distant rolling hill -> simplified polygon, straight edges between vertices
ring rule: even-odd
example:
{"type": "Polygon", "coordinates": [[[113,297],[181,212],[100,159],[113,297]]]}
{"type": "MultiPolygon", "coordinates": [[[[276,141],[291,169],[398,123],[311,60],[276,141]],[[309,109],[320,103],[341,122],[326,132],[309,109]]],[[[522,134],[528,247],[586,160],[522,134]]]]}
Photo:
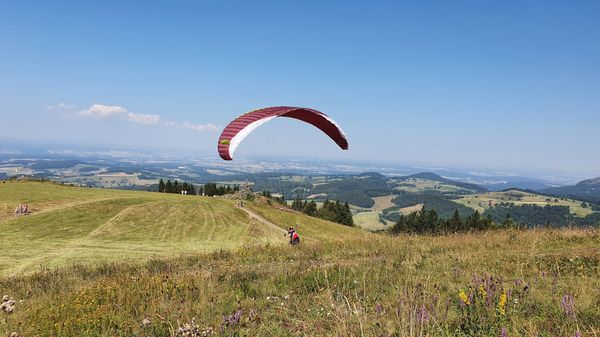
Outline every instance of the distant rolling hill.
{"type": "Polygon", "coordinates": [[[468,195],[453,201],[483,213],[488,209],[504,204],[508,204],[512,207],[517,207],[525,205],[545,207],[546,206],[562,206],[568,208],[568,213],[581,217],[584,217],[593,213],[592,209],[588,207],[582,207],[582,202],[578,200],[563,198],[558,199],[529,190],[513,189],[508,189],[504,191],[492,192],[480,194],[468,195]]]}
{"type": "Polygon", "coordinates": [[[352,204],[364,208],[371,208],[374,204],[374,197],[390,195],[420,194],[425,193],[446,196],[453,196],[487,192],[488,190],[478,185],[445,178],[433,173],[425,172],[406,176],[390,177],[374,172],[368,172],[356,175],[337,175],[324,177],[312,178],[311,193],[323,195],[329,198],[352,204]]]}
{"type": "Polygon", "coordinates": [[[441,176],[434,173],[428,172],[422,172],[424,173],[419,173],[398,178],[399,181],[403,181],[415,179],[420,179],[438,182],[448,185],[459,187],[468,190],[479,193],[487,192],[489,190],[486,188],[475,184],[463,182],[456,180],[445,178],[441,176]]]}
{"type": "Polygon", "coordinates": [[[549,188],[541,190],[541,192],[549,195],[573,198],[581,200],[595,203],[600,204],[600,177],[582,181],[575,185],[559,187],[549,188]]]}
{"type": "Polygon", "coordinates": [[[493,191],[500,191],[510,189],[537,190],[537,191],[552,187],[549,183],[539,180],[528,178],[520,178],[516,177],[502,181],[484,185],[486,187],[493,191]]]}
{"type": "Polygon", "coordinates": [[[313,193],[327,195],[327,197],[336,200],[349,203],[360,207],[369,208],[374,205],[373,197],[391,194],[391,190],[388,184],[388,178],[381,174],[372,172],[368,172],[357,175],[343,176],[335,176],[329,177],[321,183],[313,187],[313,193]]]}

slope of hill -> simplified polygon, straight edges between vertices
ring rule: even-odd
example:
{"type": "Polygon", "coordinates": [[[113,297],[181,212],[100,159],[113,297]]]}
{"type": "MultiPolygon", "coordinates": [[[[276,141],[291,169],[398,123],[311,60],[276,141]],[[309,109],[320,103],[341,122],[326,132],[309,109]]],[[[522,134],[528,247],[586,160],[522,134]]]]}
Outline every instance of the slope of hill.
{"type": "Polygon", "coordinates": [[[0,276],[0,292],[15,301],[13,314],[0,313],[0,331],[6,335],[15,332],[22,336],[183,336],[191,329],[191,336],[501,336],[505,330],[508,336],[597,336],[600,317],[598,306],[600,233],[596,230],[533,230],[529,231],[493,231],[484,233],[437,236],[399,236],[367,235],[333,242],[307,241],[296,247],[278,246],[244,247],[236,251],[225,251],[166,259],[152,259],[142,263],[102,263],[96,266],[75,266],[14,277],[0,276]]]}
{"type": "MultiPolygon", "coordinates": [[[[7,273],[30,272],[41,267],[59,266],[82,262],[141,260],[156,256],[165,257],[227,249],[259,244],[282,244],[286,242],[283,230],[268,226],[235,207],[235,203],[228,199],[194,196],[185,196],[170,194],[70,187],[47,183],[25,182],[0,183],[0,240],[8,249],[0,257],[0,272],[7,273]],[[14,208],[21,203],[28,203],[32,213],[28,215],[14,216],[14,208]]],[[[281,229],[295,221],[308,225],[314,221],[325,233],[330,226],[338,232],[341,226],[301,215],[292,215],[282,211],[272,210],[267,217],[282,213],[276,220],[281,222],[281,229]]],[[[351,229],[355,233],[360,231],[351,229]]],[[[315,237],[319,231],[315,230],[315,237]]]]}
{"type": "Polygon", "coordinates": [[[600,177],[596,178],[582,181],[575,185],[543,189],[541,192],[547,194],[566,197],[579,199],[585,201],[596,203],[600,204],[600,177]]]}
{"type": "MultiPolygon", "coordinates": [[[[407,336],[412,335],[433,336],[500,336],[504,330],[520,335],[572,336],[577,330],[584,336],[596,334],[600,316],[597,310],[600,266],[598,230],[516,230],[440,236],[389,236],[368,233],[260,203],[249,203],[246,209],[237,209],[232,201],[219,198],[79,188],[31,182],[0,184],[0,240],[4,246],[0,258],[0,294],[6,294],[11,312],[0,310],[0,333],[27,336],[166,336],[187,335],[273,336],[407,336]],[[284,243],[283,229],[297,224],[303,236],[302,245],[290,247],[284,243]],[[31,215],[16,217],[10,212],[13,205],[27,201],[34,211],[31,215]]],[[[391,205],[387,197],[379,206],[391,205]]]]}

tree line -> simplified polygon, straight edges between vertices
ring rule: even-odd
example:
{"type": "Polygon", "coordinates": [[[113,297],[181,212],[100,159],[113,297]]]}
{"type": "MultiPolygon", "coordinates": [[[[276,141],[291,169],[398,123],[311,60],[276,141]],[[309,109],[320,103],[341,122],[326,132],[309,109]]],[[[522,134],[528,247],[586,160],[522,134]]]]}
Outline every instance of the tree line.
{"type": "Polygon", "coordinates": [[[238,192],[240,189],[239,185],[234,185],[233,187],[229,185],[218,185],[215,183],[206,183],[204,186],[204,195],[209,196],[220,196],[228,194],[232,194],[238,192]]]}
{"type": "Polygon", "coordinates": [[[169,180],[165,183],[163,179],[160,179],[158,186],[158,192],[167,193],[172,193],[181,194],[183,190],[189,195],[201,194],[201,187],[198,187],[198,189],[191,183],[186,182],[180,183],[176,179],[173,183],[169,180]]]}
{"type": "Polygon", "coordinates": [[[310,216],[316,217],[348,226],[354,226],[352,214],[348,203],[346,201],[343,205],[339,200],[334,201],[326,200],[319,208],[315,200],[308,201],[297,198],[292,201],[291,209],[305,213],[310,216]]]}
{"type": "Polygon", "coordinates": [[[440,218],[435,209],[427,210],[424,206],[420,211],[416,211],[406,215],[401,215],[399,219],[389,231],[393,234],[405,233],[416,234],[440,234],[458,232],[480,231],[485,230],[505,228],[510,228],[515,226],[510,214],[507,214],[503,221],[499,223],[493,221],[491,216],[484,217],[477,211],[470,215],[465,217],[461,217],[457,209],[449,219],[440,218]]]}
{"type": "Polygon", "coordinates": [[[168,179],[165,183],[163,179],[160,179],[157,191],[164,193],[172,193],[181,194],[184,190],[186,194],[191,195],[221,196],[227,194],[232,194],[239,191],[240,187],[237,185],[232,186],[228,185],[218,185],[215,183],[206,183],[202,186],[195,186],[191,183],[185,182],[181,183],[176,180],[172,182],[168,179]]]}
{"type": "Polygon", "coordinates": [[[571,226],[600,226],[600,213],[594,212],[583,217],[573,215],[569,206],[547,205],[543,206],[526,204],[517,206],[504,204],[499,204],[486,210],[482,215],[491,217],[495,221],[500,221],[510,214],[514,222],[522,226],[530,227],[541,226],[558,227],[571,226]]]}

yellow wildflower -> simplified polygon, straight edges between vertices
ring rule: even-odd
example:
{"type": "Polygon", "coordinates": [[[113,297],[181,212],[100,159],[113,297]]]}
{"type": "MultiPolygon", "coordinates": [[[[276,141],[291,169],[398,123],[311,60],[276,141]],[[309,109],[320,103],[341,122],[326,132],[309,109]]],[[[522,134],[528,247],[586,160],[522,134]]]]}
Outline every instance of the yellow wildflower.
{"type": "Polygon", "coordinates": [[[501,295],[499,299],[498,308],[499,312],[501,315],[505,315],[506,311],[507,293],[504,291],[501,295]]]}
{"type": "Polygon", "coordinates": [[[482,298],[486,298],[487,297],[487,293],[482,283],[479,287],[479,292],[482,298]]]}
{"type": "Polygon", "coordinates": [[[461,289],[458,295],[461,301],[466,305],[470,305],[470,301],[469,298],[464,291],[464,290],[461,289]]]}

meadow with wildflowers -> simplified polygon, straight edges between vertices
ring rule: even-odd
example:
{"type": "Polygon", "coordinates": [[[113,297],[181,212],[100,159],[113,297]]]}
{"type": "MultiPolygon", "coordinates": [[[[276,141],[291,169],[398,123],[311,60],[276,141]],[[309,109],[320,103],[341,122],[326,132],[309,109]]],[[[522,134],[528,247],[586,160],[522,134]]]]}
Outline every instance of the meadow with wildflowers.
{"type": "Polygon", "coordinates": [[[600,334],[600,235],[599,229],[516,229],[436,236],[375,234],[310,218],[259,203],[249,203],[248,208],[282,228],[299,222],[303,243],[292,247],[275,240],[174,255],[150,254],[145,257],[122,261],[104,256],[78,263],[73,260],[57,265],[41,266],[30,272],[4,273],[0,278],[0,333],[15,336],[542,336],[596,336],[600,334]]]}

